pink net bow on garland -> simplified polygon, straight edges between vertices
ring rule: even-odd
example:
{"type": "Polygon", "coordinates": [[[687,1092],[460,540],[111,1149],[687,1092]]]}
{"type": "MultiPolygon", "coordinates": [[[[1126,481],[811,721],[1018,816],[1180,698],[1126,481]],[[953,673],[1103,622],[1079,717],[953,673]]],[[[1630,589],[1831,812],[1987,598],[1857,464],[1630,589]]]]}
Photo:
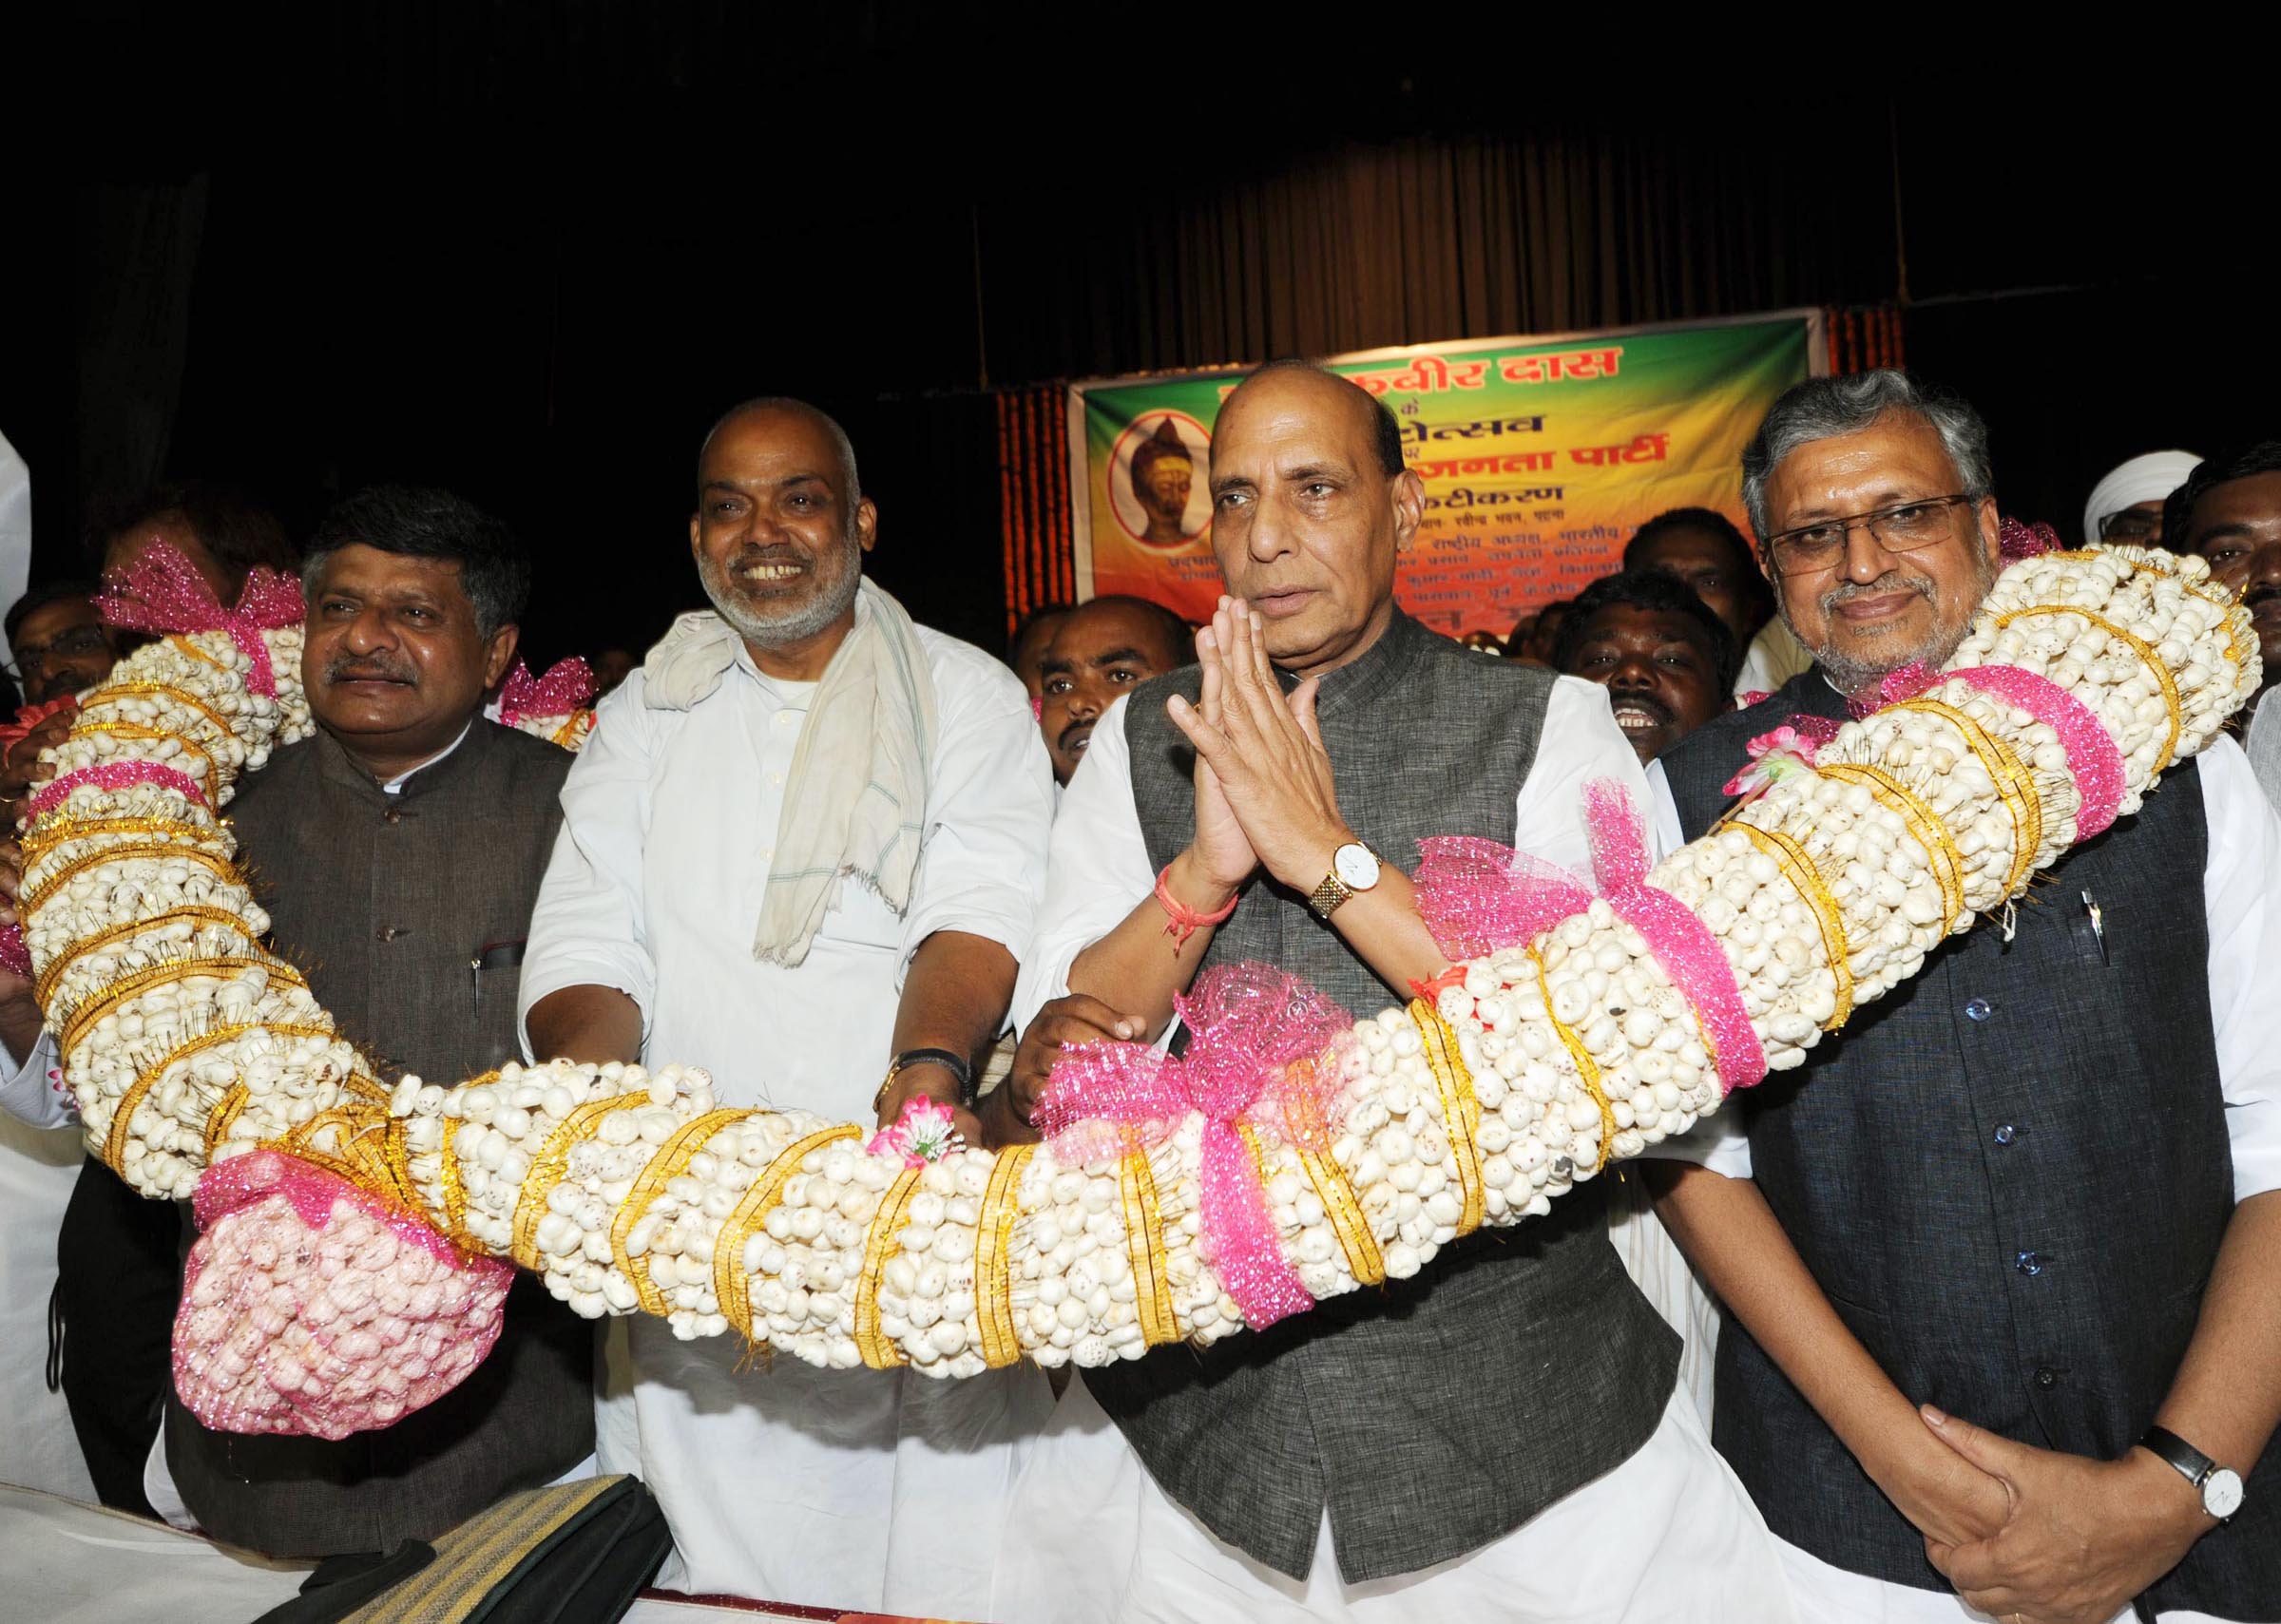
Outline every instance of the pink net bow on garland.
{"type": "Polygon", "coordinates": [[[306,610],[298,582],[262,566],[249,572],[236,607],[224,609],[211,586],[177,547],[156,540],[143,548],[130,565],[105,573],[106,590],[95,600],[106,622],[133,630],[163,634],[225,631],[250,662],[249,689],[273,699],[277,693],[275,674],[263,632],[301,623],[306,610]]]}
{"type": "MultiPolygon", "coordinates": [[[[1690,908],[1646,881],[1650,866],[1641,815],[1620,784],[1602,778],[1585,788],[1586,817],[1601,894],[1614,912],[1638,932],[1668,978],[1694,1008],[1725,1092],[1757,1083],[1768,1072],[1763,1045],[1752,1027],[1724,950],[1690,908]]],[[[1528,943],[1591,906],[1593,888],[1568,871],[1498,843],[1472,837],[1434,837],[1420,842],[1421,864],[1414,881],[1418,909],[1444,952],[1459,962],[1528,943]]]]}
{"type": "Polygon", "coordinates": [[[520,660],[501,690],[499,721],[510,727],[531,717],[558,717],[570,715],[585,705],[600,686],[596,676],[584,659],[574,656],[556,662],[542,676],[534,677],[520,660]]]}
{"type": "Polygon", "coordinates": [[[1313,1307],[1313,1299],[1283,1258],[1245,1128],[1264,1128],[1284,1143],[1318,1151],[1329,1148],[1331,1113],[1343,1085],[1341,1045],[1351,1032],[1352,1017],[1300,979],[1262,964],[1236,964],[1208,969],[1175,1005],[1192,1039],[1179,1059],[1140,1042],[1085,1043],[1065,1049],[1031,1118],[1060,1159],[1071,1165],[1095,1164],[1168,1139],[1192,1112],[1203,1115],[1199,1208],[1203,1241],[1224,1290],[1255,1330],[1313,1307]]]}

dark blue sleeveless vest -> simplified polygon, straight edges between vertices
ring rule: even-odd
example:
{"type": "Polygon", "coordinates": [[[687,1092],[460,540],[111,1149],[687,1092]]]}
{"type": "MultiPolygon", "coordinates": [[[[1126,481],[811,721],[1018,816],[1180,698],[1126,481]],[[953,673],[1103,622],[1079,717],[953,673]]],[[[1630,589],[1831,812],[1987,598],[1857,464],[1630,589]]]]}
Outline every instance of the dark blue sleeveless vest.
{"type": "MultiPolygon", "coordinates": [[[[1800,1069],[1770,1078],[1744,1104],[1754,1180],[1841,1317],[1905,1394],[2031,1445],[2107,1460],[2125,1454],[2155,1417],[2194,1331],[2200,1300],[2234,1202],[2206,972],[2209,944],[2202,890],[2209,835],[2198,775],[2191,761],[2172,769],[2137,815],[2071,853],[2021,902],[2013,940],[1986,922],[1938,948],[1920,976],[1859,1014],[1800,1069]]],[[[1715,1439],[1778,1536],[1836,1566],[1902,1585],[1946,1590],[1918,1536],[1750,1335],[1729,1318],[1718,1347],[1715,1439]]],[[[2192,1609],[2238,1619],[2281,1618],[2281,1441],[2251,1476],[2243,1513],[2207,1537],[2140,1601],[2142,1609],[2192,1609]]],[[[1708,724],[1662,759],[1685,833],[1694,838],[1717,819],[1748,740],[1799,713],[1844,717],[1844,702],[1815,669],[1754,708],[1708,724]]]]}
{"type": "MultiPolygon", "coordinates": [[[[1413,1280],[1334,1299],[1304,1316],[1199,1350],[1171,1347],[1083,1376],[1160,1485],[1217,1536],[1285,1575],[1306,1574],[1327,1503],[1341,1573],[1350,1583],[1416,1571],[1485,1545],[1631,1456],[1655,1432],[1676,1380],[1678,1341],[1631,1282],[1606,1234],[1603,1187],[1594,1182],[1561,1200],[1549,1216],[1459,1242],[1413,1280]]],[[[1413,866],[1418,838],[1442,833],[1512,840],[1518,793],[1533,761],[1552,680],[1544,672],[1473,655],[1397,612],[1389,632],[1357,660],[1324,678],[1317,710],[1347,821],[1387,861],[1413,866]]],[[[1261,880],[1248,888],[1205,962],[1266,961],[1301,976],[1359,1017],[1399,1001],[1296,894],[1261,880]]],[[[1192,755],[1162,709],[1174,691],[1197,700],[1199,678],[1193,666],[1138,688],[1126,708],[1135,805],[1155,865],[1160,868],[1193,838],[1192,755]]]]}

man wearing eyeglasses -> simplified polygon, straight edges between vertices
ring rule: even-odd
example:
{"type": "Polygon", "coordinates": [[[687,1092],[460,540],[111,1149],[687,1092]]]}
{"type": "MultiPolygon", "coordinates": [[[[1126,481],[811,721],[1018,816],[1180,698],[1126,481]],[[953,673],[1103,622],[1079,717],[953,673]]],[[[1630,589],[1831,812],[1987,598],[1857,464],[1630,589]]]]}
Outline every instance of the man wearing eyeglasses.
{"type": "MultiPolygon", "coordinates": [[[[1802,1615],[1819,1619],[2087,1621],[2281,1618],[2281,1086],[2270,1022],[2281,990],[2281,831],[2236,744],[2227,740],[2168,773],[2137,816],[2065,858],[2003,924],[1947,940],[1905,994],[1865,1013],[1798,1070],[1768,1081],[1657,1177],[1664,1221],[1729,1310],[1718,1351],[1714,1438],[1781,1540],[1802,1615]]],[[[1704,727],[1658,761],[1665,839],[1699,835],[1719,815],[1748,741],[1801,713],[1838,719],[1899,666],[1950,656],[2000,568],[1985,429],[1967,404],[1882,372],[1803,383],[1777,402],[1743,456],[1744,494],[1784,616],[1817,663],[1766,702],[1704,727]]]]}
{"type": "Polygon", "coordinates": [[[83,580],[51,583],[27,593],[9,609],[4,622],[8,644],[12,651],[26,704],[37,705],[86,690],[106,677],[118,655],[117,633],[103,621],[94,603],[95,584],[83,580]]]}

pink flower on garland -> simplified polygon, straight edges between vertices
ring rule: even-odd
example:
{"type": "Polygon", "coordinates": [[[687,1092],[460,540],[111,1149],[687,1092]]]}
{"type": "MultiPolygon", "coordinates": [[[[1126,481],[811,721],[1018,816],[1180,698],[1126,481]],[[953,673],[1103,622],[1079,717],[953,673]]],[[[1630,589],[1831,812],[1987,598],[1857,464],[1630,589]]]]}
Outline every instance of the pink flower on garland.
{"type": "Polygon", "coordinates": [[[1785,777],[1814,768],[1819,749],[1833,737],[1838,725],[1827,718],[1799,716],[1773,730],[1750,740],[1746,747],[1752,762],[1727,782],[1722,792],[1730,796],[1755,796],[1785,777]]]}
{"type": "Polygon", "coordinates": [[[907,1101],[898,1120],[875,1133],[866,1144],[868,1154],[901,1156],[907,1167],[915,1168],[938,1161],[967,1146],[962,1133],[957,1128],[951,1108],[923,1097],[915,1097],[907,1101]]]}

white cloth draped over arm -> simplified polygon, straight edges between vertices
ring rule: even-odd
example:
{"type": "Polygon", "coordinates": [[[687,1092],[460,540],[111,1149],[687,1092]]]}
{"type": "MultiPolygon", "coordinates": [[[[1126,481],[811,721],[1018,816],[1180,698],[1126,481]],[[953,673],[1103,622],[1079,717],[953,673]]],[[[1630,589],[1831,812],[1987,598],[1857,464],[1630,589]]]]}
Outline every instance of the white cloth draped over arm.
{"type": "Polygon", "coordinates": [[[527,1024],[531,1006],[549,994],[572,985],[598,984],[622,990],[641,1007],[645,1040],[652,1017],[657,968],[646,947],[643,899],[643,851],[649,821],[653,758],[662,731],[677,727],[683,713],[654,711],[642,701],[642,674],[637,671],[601,703],[593,729],[561,793],[564,821],[534,908],[520,983],[518,1024],[526,1054],[532,1058],[527,1024]]]}

